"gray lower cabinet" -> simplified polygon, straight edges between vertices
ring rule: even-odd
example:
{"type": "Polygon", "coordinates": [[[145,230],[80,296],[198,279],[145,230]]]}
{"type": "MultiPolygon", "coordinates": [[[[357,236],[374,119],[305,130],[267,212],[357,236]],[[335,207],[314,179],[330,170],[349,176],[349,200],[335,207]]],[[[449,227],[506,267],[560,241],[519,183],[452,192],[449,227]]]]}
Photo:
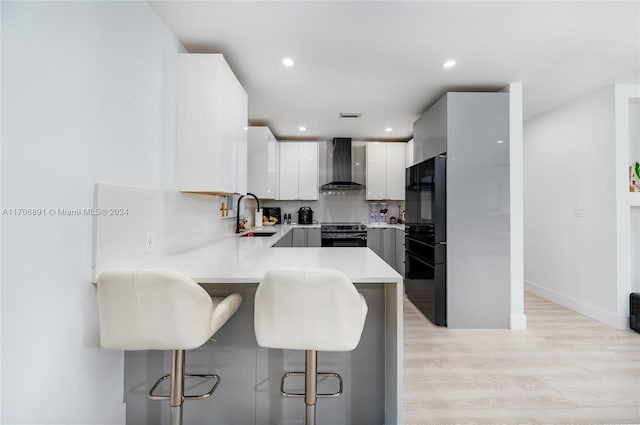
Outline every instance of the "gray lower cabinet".
{"type": "Polygon", "coordinates": [[[396,228],[383,228],[382,231],[382,258],[390,265],[395,269],[396,263],[396,228]]]}
{"type": "Polygon", "coordinates": [[[321,229],[319,228],[309,228],[311,229],[307,229],[307,247],[321,247],[321,229]]]}
{"type": "Polygon", "coordinates": [[[367,246],[390,265],[396,269],[396,229],[392,228],[369,228],[367,231],[367,246]]]}
{"type": "Polygon", "coordinates": [[[321,247],[321,232],[320,228],[293,228],[291,232],[292,234],[292,247],[321,247]]]}
{"type": "Polygon", "coordinates": [[[306,247],[307,243],[306,241],[307,237],[307,230],[302,228],[293,228],[291,232],[292,232],[292,246],[295,247],[306,247]]]}
{"type": "Polygon", "coordinates": [[[397,271],[400,275],[404,277],[404,243],[404,230],[393,228],[369,228],[367,231],[367,246],[397,271]]]}
{"type": "Polygon", "coordinates": [[[382,258],[383,257],[382,252],[382,228],[368,228],[367,231],[367,246],[379,256],[382,258]]]}
{"type": "Polygon", "coordinates": [[[272,246],[275,247],[292,247],[293,245],[293,232],[294,231],[290,230],[279,240],[272,246]]]}
{"type": "Polygon", "coordinates": [[[395,261],[395,268],[398,273],[404,278],[405,266],[405,234],[404,230],[400,229],[395,229],[395,250],[396,254],[395,261]]]}

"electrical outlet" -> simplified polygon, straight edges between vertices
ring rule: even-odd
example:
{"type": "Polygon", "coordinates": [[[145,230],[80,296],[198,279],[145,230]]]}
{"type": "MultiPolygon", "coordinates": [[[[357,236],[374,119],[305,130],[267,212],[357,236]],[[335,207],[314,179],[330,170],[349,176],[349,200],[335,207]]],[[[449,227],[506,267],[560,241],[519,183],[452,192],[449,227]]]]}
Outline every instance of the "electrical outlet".
{"type": "Polygon", "coordinates": [[[148,233],[146,234],[145,243],[145,253],[147,254],[151,254],[153,253],[154,245],[154,234],[152,233],[148,233]]]}

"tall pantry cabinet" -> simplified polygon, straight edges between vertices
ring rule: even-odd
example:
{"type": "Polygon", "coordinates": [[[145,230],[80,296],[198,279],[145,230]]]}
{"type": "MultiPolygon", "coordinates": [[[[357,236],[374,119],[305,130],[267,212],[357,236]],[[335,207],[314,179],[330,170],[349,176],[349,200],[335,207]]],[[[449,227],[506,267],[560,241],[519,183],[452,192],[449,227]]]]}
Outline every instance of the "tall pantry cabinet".
{"type": "Polygon", "coordinates": [[[510,328],[510,210],[509,135],[510,109],[508,93],[494,92],[450,92],[430,107],[414,124],[414,162],[419,163],[431,157],[446,153],[446,283],[447,327],[452,328],[482,328],[489,329],[510,328]]]}

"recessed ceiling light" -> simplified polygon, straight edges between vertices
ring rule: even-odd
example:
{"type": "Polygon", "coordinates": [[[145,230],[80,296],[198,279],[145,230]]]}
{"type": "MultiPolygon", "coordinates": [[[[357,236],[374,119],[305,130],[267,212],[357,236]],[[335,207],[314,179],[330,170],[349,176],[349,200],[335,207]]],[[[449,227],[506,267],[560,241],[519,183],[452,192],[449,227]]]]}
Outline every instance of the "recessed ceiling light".
{"type": "Polygon", "coordinates": [[[456,61],[452,59],[449,59],[444,62],[442,66],[445,68],[451,68],[455,66],[456,65],[456,61]]]}
{"type": "Polygon", "coordinates": [[[299,131],[306,131],[306,127],[304,126],[300,126],[299,129],[299,131]]]}
{"type": "Polygon", "coordinates": [[[282,64],[285,66],[290,67],[294,65],[294,60],[290,58],[287,57],[282,60],[282,64]]]}
{"type": "Polygon", "coordinates": [[[503,140],[499,140],[495,143],[500,144],[504,143],[504,141],[503,140]]]}
{"type": "Polygon", "coordinates": [[[390,127],[386,127],[385,130],[387,132],[391,132],[393,129],[390,127]]]}

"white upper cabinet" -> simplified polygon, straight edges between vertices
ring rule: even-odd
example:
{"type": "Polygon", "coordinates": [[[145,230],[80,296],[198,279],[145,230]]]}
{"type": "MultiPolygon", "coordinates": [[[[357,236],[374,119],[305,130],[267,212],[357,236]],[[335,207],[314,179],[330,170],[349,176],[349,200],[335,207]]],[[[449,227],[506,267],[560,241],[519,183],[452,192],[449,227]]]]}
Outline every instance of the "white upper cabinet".
{"type": "Polygon", "coordinates": [[[393,200],[401,200],[405,199],[405,143],[387,143],[386,170],[386,199],[393,200]]]}
{"type": "Polygon", "coordinates": [[[247,191],[253,193],[260,198],[269,199],[278,199],[277,175],[278,171],[278,158],[279,144],[269,128],[264,126],[248,128],[248,167],[247,172],[248,178],[247,191]]]}
{"type": "Polygon", "coordinates": [[[224,59],[221,54],[180,54],[178,58],[176,178],[177,189],[181,191],[215,193],[245,193],[247,182],[247,136],[248,102],[247,94],[224,59]]]}
{"type": "Polygon", "coordinates": [[[369,142],[366,146],[367,163],[366,176],[366,200],[403,200],[405,197],[405,144],[394,142],[385,143],[381,142],[369,142]]]}
{"type": "Polygon", "coordinates": [[[386,199],[386,143],[376,142],[371,142],[366,144],[366,156],[367,160],[366,171],[366,199],[374,199],[372,200],[386,199]]]}
{"type": "Polygon", "coordinates": [[[319,198],[318,148],[318,143],[314,142],[305,142],[303,143],[299,143],[299,161],[298,184],[298,199],[305,200],[318,200],[319,198]]]}
{"type": "Polygon", "coordinates": [[[319,196],[318,167],[318,142],[284,142],[279,144],[279,152],[280,156],[279,169],[279,200],[317,200],[319,196]]]}
{"type": "Polygon", "coordinates": [[[298,199],[298,156],[299,148],[297,143],[281,143],[279,151],[280,160],[279,173],[279,199],[284,200],[289,200],[298,199]]]}

